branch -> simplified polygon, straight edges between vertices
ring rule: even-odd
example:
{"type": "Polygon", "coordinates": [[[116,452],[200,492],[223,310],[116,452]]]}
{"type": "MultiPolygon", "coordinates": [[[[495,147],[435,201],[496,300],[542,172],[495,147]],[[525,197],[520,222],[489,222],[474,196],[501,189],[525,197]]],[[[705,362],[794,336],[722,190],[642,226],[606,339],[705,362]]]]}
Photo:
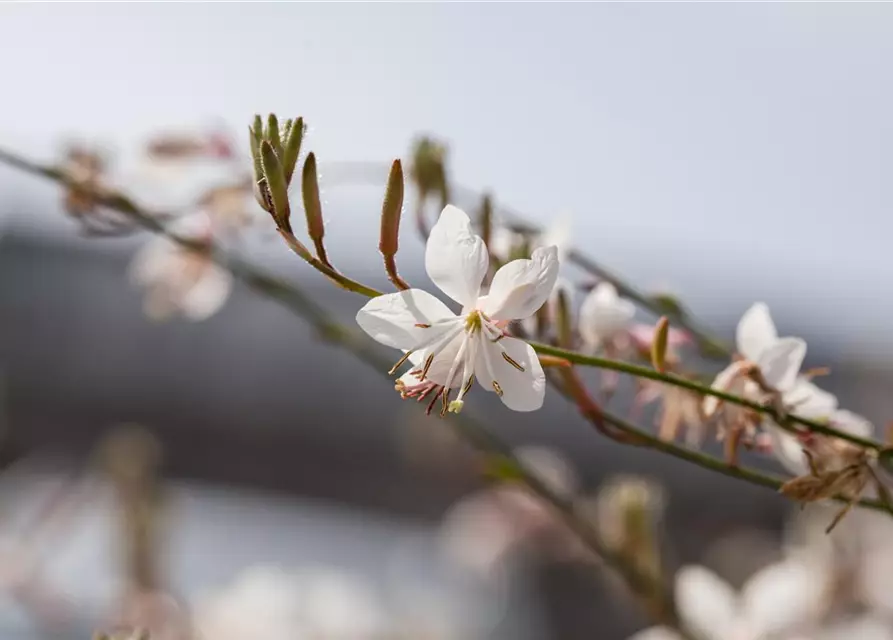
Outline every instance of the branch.
{"type": "MultiPolygon", "coordinates": [[[[658,594],[663,601],[669,601],[665,586],[607,547],[583,514],[579,513],[573,501],[556,494],[536,476],[527,470],[508,445],[491,432],[481,423],[464,413],[446,421],[462,439],[483,454],[498,457],[512,465],[514,474],[525,487],[543,500],[582,542],[608,565],[622,575],[635,594],[649,599],[658,594]]],[[[275,299],[313,326],[325,340],[350,352],[381,375],[386,376],[391,364],[368,340],[334,322],[326,310],[298,289],[295,285],[267,273],[249,263],[227,253],[213,245],[210,254],[214,262],[227,269],[257,291],[275,299]]],[[[150,232],[163,235],[186,248],[195,247],[194,243],[167,230],[153,216],[122,195],[115,193],[96,193],[97,202],[126,214],[150,232]]],[[[0,162],[67,185],[65,174],[55,168],[42,166],[0,149],[0,162]]],[[[678,629],[686,639],[690,637],[680,626],[673,613],[667,613],[673,618],[667,622],[678,629]]]]}

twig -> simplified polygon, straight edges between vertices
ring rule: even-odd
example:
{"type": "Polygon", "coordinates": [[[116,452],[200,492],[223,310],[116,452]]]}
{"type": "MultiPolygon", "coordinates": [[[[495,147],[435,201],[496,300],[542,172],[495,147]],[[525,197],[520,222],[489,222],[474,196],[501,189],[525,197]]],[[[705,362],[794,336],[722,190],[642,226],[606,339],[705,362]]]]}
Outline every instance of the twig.
{"type": "MultiPolygon", "coordinates": [[[[633,591],[643,597],[652,597],[665,591],[664,586],[606,547],[596,532],[572,501],[555,493],[536,476],[527,470],[508,445],[501,440],[480,423],[464,413],[446,421],[468,443],[483,454],[499,457],[512,465],[516,476],[521,483],[547,503],[561,520],[579,537],[582,542],[622,576],[633,591]]],[[[264,272],[251,264],[212,246],[211,259],[260,292],[279,301],[314,327],[324,339],[348,351],[381,374],[386,375],[391,363],[374,348],[368,340],[332,321],[328,312],[290,283],[264,272]]],[[[96,194],[98,202],[128,215],[147,230],[157,234],[161,234],[187,248],[194,247],[193,242],[170,232],[149,213],[142,210],[134,203],[120,194],[96,194]]],[[[65,183],[65,176],[58,170],[33,163],[0,149],[0,161],[25,171],[65,183]]],[[[674,618],[671,622],[687,638],[691,638],[674,618]]]]}

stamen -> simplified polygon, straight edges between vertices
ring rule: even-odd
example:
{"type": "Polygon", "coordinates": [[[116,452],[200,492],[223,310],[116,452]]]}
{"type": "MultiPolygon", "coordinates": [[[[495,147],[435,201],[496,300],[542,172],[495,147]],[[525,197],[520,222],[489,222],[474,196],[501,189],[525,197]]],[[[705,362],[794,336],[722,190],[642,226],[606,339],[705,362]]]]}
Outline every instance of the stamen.
{"type": "Polygon", "coordinates": [[[499,397],[503,397],[503,391],[501,387],[497,381],[493,379],[492,384],[493,388],[499,397]]]}
{"type": "Polygon", "coordinates": [[[432,383],[418,395],[417,401],[420,402],[435,389],[437,385],[432,383]]]}
{"type": "Polygon", "coordinates": [[[449,396],[452,389],[445,389],[442,395],[442,407],[440,413],[440,417],[444,417],[446,415],[449,405],[449,396]]]}
{"type": "Polygon", "coordinates": [[[429,328],[432,326],[430,324],[418,323],[414,325],[416,328],[420,328],[425,329],[429,328]]]}
{"type": "Polygon", "coordinates": [[[433,407],[437,401],[438,397],[443,393],[444,389],[442,386],[438,390],[437,394],[433,397],[426,410],[426,415],[430,415],[432,411],[433,407]]]}
{"type": "Polygon", "coordinates": [[[435,353],[431,353],[427,358],[424,364],[424,366],[419,377],[419,381],[424,381],[433,363],[435,357],[435,353]]]}
{"type": "Polygon", "coordinates": [[[394,375],[397,371],[409,358],[414,351],[407,351],[388,372],[388,375],[394,375]]]}
{"type": "Polygon", "coordinates": [[[489,340],[493,343],[495,343],[501,340],[506,337],[506,333],[501,333],[495,338],[489,340]]]}
{"type": "Polygon", "coordinates": [[[461,396],[469,392],[475,380],[475,376],[472,374],[468,379],[461,391],[461,396]]]}
{"type": "Polygon", "coordinates": [[[525,368],[507,354],[507,352],[503,351],[502,354],[503,359],[519,371],[524,372],[525,368]]]}

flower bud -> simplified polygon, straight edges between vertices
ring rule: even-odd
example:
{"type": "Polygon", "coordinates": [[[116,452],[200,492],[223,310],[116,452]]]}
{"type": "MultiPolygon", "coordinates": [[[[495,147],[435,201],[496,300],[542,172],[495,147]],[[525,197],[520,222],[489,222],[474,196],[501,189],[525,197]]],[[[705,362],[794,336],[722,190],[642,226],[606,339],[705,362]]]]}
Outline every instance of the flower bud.
{"type": "Polygon", "coordinates": [[[267,210],[271,213],[278,226],[283,229],[290,230],[290,209],[286,181],[279,158],[272,144],[267,140],[263,140],[260,144],[260,151],[264,182],[260,185],[267,210]]]}
{"type": "Polygon", "coordinates": [[[653,367],[660,373],[665,373],[666,369],[666,358],[668,343],[669,325],[669,321],[666,316],[662,316],[658,321],[655,330],[651,346],[651,359],[653,367]]]}
{"type": "Polygon", "coordinates": [[[267,124],[267,128],[264,137],[272,146],[278,158],[282,158],[283,153],[282,144],[282,140],[279,127],[278,119],[275,114],[269,114],[267,124]]]}
{"type": "Polygon", "coordinates": [[[382,207],[379,250],[386,257],[395,255],[398,250],[399,227],[401,218],[404,195],[404,185],[402,165],[399,158],[392,163],[382,207]]]}
{"type": "Polygon", "coordinates": [[[324,233],[324,225],[319,190],[317,168],[315,154],[311,152],[305,161],[302,174],[302,194],[307,224],[308,234],[316,248],[319,259],[326,265],[330,266],[323,243],[324,233]]]}
{"type": "Polygon", "coordinates": [[[283,149],[282,160],[283,169],[285,174],[286,183],[290,185],[300,153],[305,130],[303,118],[299,117],[291,123],[284,135],[285,144],[283,149]]]}

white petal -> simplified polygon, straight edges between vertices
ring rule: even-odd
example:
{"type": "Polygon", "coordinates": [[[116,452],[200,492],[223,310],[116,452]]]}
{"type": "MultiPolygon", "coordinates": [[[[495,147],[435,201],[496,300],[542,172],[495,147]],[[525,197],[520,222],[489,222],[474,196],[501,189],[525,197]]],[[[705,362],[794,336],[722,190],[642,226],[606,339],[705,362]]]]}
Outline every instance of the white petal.
{"type": "Polygon", "coordinates": [[[809,620],[820,609],[822,592],[827,576],[820,570],[811,567],[805,563],[794,560],[787,560],[767,567],[756,573],[745,585],[741,594],[742,614],[748,623],[748,629],[758,638],[775,636],[809,620]]]}
{"type": "Polygon", "coordinates": [[[874,426],[871,422],[862,416],[853,412],[842,409],[832,412],[830,419],[831,426],[843,432],[856,436],[864,438],[869,438],[873,436],[875,431],[874,426]]]}
{"type": "MultiPolygon", "coordinates": [[[[732,363],[718,373],[711,385],[711,389],[727,393],[733,393],[743,387],[743,373],[748,364],[744,361],[737,361],[732,363]]],[[[706,417],[712,416],[718,409],[722,401],[714,396],[706,396],[703,401],[703,411],[706,417]]]]}
{"type": "Polygon", "coordinates": [[[780,339],[762,353],[756,362],[764,378],[769,386],[779,391],[785,392],[793,388],[795,382],[806,353],[806,343],[803,339],[790,337],[780,339]]]}
{"type": "MultiPolygon", "coordinates": [[[[447,344],[438,350],[432,363],[428,369],[426,379],[441,385],[445,385],[467,334],[465,331],[460,331],[453,336],[447,343],[447,344]]],[[[421,362],[425,362],[431,350],[427,349],[422,354],[421,362]]],[[[452,387],[461,386],[455,379],[452,384],[452,387]]],[[[457,367],[457,371],[461,374],[462,370],[457,367]]]]}
{"type": "Polygon", "coordinates": [[[614,286],[606,282],[602,282],[593,289],[584,299],[581,305],[580,314],[579,330],[582,337],[588,345],[593,346],[611,338],[628,327],[635,314],[635,305],[630,301],[619,297],[614,286]]]}
{"type": "Polygon", "coordinates": [[[736,341],[738,352],[746,358],[755,362],[763,351],[771,346],[778,338],[777,331],[769,312],[768,305],[759,301],[750,307],[741,318],[737,326],[736,341]]]}
{"type": "Polygon", "coordinates": [[[437,222],[432,229],[427,242],[425,259],[427,272],[432,281],[449,297],[465,306],[475,304],[480,292],[480,287],[489,265],[489,256],[482,239],[473,233],[469,218],[463,211],[449,204],[442,212],[437,222]]]}
{"type": "Polygon", "coordinates": [[[492,382],[496,381],[502,390],[501,400],[510,409],[523,412],[538,410],[543,404],[545,392],[545,376],[537,355],[528,344],[519,339],[507,337],[493,343],[487,336],[480,336],[480,340],[475,367],[475,376],[482,387],[495,392],[492,382]],[[525,370],[520,371],[502,356],[503,351],[513,360],[525,370]]]}
{"type": "Polygon", "coordinates": [[[147,285],[165,277],[170,267],[170,262],[177,253],[177,247],[167,238],[158,236],[150,239],[135,254],[129,269],[129,276],[132,283],[139,285],[147,285]]]}
{"type": "Polygon", "coordinates": [[[227,300],[231,291],[233,278],[230,272],[214,264],[209,264],[201,277],[184,295],[180,302],[184,315],[191,320],[198,321],[206,319],[218,311],[227,300]]]}
{"type": "Polygon", "coordinates": [[[796,476],[805,475],[808,471],[807,459],[802,446],[795,436],[773,423],[766,423],[764,429],[769,434],[772,444],[772,453],[785,469],[796,476]]]}
{"type": "Polygon", "coordinates": [[[677,607],[683,622],[697,635],[716,640],[725,640],[730,637],[729,632],[737,620],[737,595],[731,587],[717,575],[704,567],[691,565],[680,569],[675,579],[677,607]]]}
{"type": "Polygon", "coordinates": [[[652,627],[639,632],[627,639],[629,640],[682,640],[682,637],[677,632],[665,627],[652,627]]]}
{"type": "Polygon", "coordinates": [[[798,376],[791,389],[784,394],[783,401],[791,412],[801,417],[813,419],[827,418],[836,410],[838,403],[836,396],[822,389],[803,376],[798,376]]]}
{"type": "Polygon", "coordinates": [[[494,276],[483,311],[495,320],[512,320],[530,317],[547,301],[554,287],[558,276],[559,266],[556,246],[546,248],[536,249],[532,254],[530,259],[521,259],[510,262],[501,267],[494,276]]]}
{"type": "Polygon", "coordinates": [[[395,348],[406,350],[412,350],[428,339],[450,327],[443,324],[426,328],[415,326],[420,324],[425,325],[432,325],[440,321],[457,317],[445,304],[427,292],[417,289],[410,289],[401,292],[383,295],[372,299],[357,313],[356,320],[359,325],[368,335],[381,344],[395,348]]]}

